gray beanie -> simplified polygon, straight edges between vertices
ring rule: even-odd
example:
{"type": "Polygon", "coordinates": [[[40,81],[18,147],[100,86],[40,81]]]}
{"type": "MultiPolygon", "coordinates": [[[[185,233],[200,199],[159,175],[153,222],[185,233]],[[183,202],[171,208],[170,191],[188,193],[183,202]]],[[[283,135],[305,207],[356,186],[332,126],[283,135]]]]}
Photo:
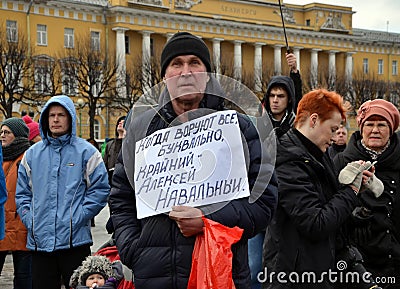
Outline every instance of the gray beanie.
{"type": "Polygon", "coordinates": [[[15,137],[23,137],[28,138],[29,134],[29,129],[25,123],[21,118],[13,117],[7,119],[2,122],[1,127],[2,127],[5,125],[10,128],[15,137]]]}
{"type": "Polygon", "coordinates": [[[104,256],[98,255],[89,256],[83,261],[81,266],[76,269],[71,277],[70,284],[71,287],[74,288],[78,285],[85,285],[88,277],[93,274],[99,274],[103,276],[105,280],[109,279],[111,277],[115,277],[115,276],[112,264],[109,259],[104,256]]]}

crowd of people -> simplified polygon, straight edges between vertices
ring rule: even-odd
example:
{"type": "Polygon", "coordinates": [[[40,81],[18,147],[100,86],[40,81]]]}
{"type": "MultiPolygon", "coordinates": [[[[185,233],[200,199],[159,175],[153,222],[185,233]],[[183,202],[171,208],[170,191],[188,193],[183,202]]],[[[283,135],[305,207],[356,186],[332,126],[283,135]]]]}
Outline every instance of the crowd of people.
{"type": "MultiPolygon", "coordinates": [[[[123,278],[123,264],[133,272],[135,288],[200,288],[201,277],[193,267],[199,259],[210,255],[198,248],[208,219],[221,225],[227,233],[221,234],[213,251],[224,250],[223,255],[230,256],[230,288],[245,289],[314,288],[318,289],[343,288],[400,288],[400,155],[399,110],[395,105],[384,99],[367,100],[356,111],[357,130],[348,136],[347,106],[339,93],[320,88],[304,94],[295,55],[286,53],[290,76],[278,75],[271,78],[259,107],[259,119],[226,108],[227,94],[213,73],[210,52],[203,40],[187,32],[177,32],[166,42],[161,55],[161,73],[164,85],[157,96],[158,104],[139,114],[131,112],[117,120],[114,138],[104,144],[103,150],[94,139],[84,140],[76,135],[76,110],[70,97],[61,94],[51,97],[43,107],[38,123],[29,115],[4,119],[0,129],[2,167],[0,171],[0,274],[7,254],[12,253],[15,289],[92,288],[100,287],[116,289],[123,278]],[[110,210],[107,231],[112,236],[107,246],[116,246],[121,260],[112,262],[106,257],[91,254],[92,239],[91,230],[95,216],[108,204],[110,210]],[[240,231],[240,237],[225,249],[222,245],[233,228],[240,231]],[[276,159],[272,163],[268,143],[272,140],[276,143],[276,159]],[[157,200],[155,208],[142,194],[151,195],[157,200]],[[228,167],[225,161],[234,158],[239,167],[228,167]],[[212,167],[206,176],[201,169],[203,165],[212,167]],[[214,185],[209,179],[223,179],[214,185]],[[208,201],[218,195],[218,202],[208,201]],[[191,287],[198,278],[198,287],[191,287]],[[162,211],[160,203],[168,209],[162,211]]],[[[218,277],[212,275],[214,263],[210,259],[204,274],[215,287],[218,277]]]]}

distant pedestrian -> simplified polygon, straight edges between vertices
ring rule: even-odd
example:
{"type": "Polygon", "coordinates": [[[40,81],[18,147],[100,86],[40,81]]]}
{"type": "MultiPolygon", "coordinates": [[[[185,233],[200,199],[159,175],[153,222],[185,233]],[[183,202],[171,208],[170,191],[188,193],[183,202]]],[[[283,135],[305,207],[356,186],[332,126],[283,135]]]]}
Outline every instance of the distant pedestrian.
{"type": "Polygon", "coordinates": [[[348,135],[346,126],[342,124],[341,124],[337,131],[336,132],[334,139],[331,145],[327,150],[328,155],[330,156],[332,160],[333,160],[335,156],[339,153],[344,151],[346,147],[347,143],[347,139],[348,135]]]}
{"type": "Polygon", "coordinates": [[[123,138],[125,137],[126,132],[124,127],[124,123],[126,116],[123,116],[119,117],[116,124],[115,133],[115,138],[110,140],[107,142],[104,157],[104,162],[108,171],[109,181],[111,186],[113,171],[114,173],[115,164],[117,160],[118,155],[121,149],[122,145],[123,138]]]}
{"type": "Polygon", "coordinates": [[[6,230],[4,240],[0,241],[0,274],[3,268],[7,254],[11,251],[13,260],[14,274],[14,289],[27,289],[32,288],[32,273],[31,269],[32,263],[32,253],[26,248],[27,238],[27,230],[17,213],[15,198],[18,170],[18,168],[26,150],[30,147],[30,143],[28,139],[29,129],[21,118],[12,117],[2,121],[0,133],[1,138],[3,155],[3,163],[2,167],[5,174],[8,197],[5,205],[6,219],[6,230]]]}
{"type": "Polygon", "coordinates": [[[39,122],[42,141],[32,146],[25,154],[19,166],[16,199],[18,213],[28,230],[28,237],[27,246],[33,253],[32,263],[33,289],[51,289],[60,288],[62,279],[67,287],[72,273],[91,252],[90,247],[93,243],[90,225],[90,220],[99,213],[106,204],[110,188],[108,184],[107,173],[100,152],[91,144],[85,140],[76,136],[76,112],[73,101],[67,96],[60,95],[51,97],[44,106],[39,122]]]}

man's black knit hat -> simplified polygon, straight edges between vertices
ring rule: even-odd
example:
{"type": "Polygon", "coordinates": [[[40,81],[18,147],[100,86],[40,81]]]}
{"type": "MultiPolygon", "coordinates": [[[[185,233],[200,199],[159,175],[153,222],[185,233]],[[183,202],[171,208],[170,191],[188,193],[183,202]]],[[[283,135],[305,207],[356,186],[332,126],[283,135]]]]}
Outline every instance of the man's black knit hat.
{"type": "Polygon", "coordinates": [[[161,56],[161,77],[164,77],[167,67],[172,59],[178,56],[183,55],[195,55],[200,58],[207,68],[207,72],[211,72],[211,65],[210,54],[209,50],[207,46],[203,40],[187,32],[178,32],[172,36],[170,40],[166,43],[163,49],[161,56]]]}

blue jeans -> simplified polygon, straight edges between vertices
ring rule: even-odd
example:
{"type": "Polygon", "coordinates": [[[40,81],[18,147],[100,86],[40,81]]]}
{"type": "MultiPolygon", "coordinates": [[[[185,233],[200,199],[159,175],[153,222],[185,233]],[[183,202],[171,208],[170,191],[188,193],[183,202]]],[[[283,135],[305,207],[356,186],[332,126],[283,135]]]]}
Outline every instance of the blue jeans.
{"type": "Polygon", "coordinates": [[[251,288],[254,289],[261,289],[261,284],[257,279],[257,274],[263,270],[262,265],[263,246],[265,234],[265,231],[262,231],[252,238],[248,240],[248,246],[249,264],[251,276],[251,288]]]}
{"type": "MultiPolygon", "coordinates": [[[[14,279],[13,281],[14,289],[32,289],[32,253],[29,251],[12,251],[13,264],[14,270],[14,279]]],[[[8,251],[0,251],[0,272],[2,271],[8,251]]]]}

